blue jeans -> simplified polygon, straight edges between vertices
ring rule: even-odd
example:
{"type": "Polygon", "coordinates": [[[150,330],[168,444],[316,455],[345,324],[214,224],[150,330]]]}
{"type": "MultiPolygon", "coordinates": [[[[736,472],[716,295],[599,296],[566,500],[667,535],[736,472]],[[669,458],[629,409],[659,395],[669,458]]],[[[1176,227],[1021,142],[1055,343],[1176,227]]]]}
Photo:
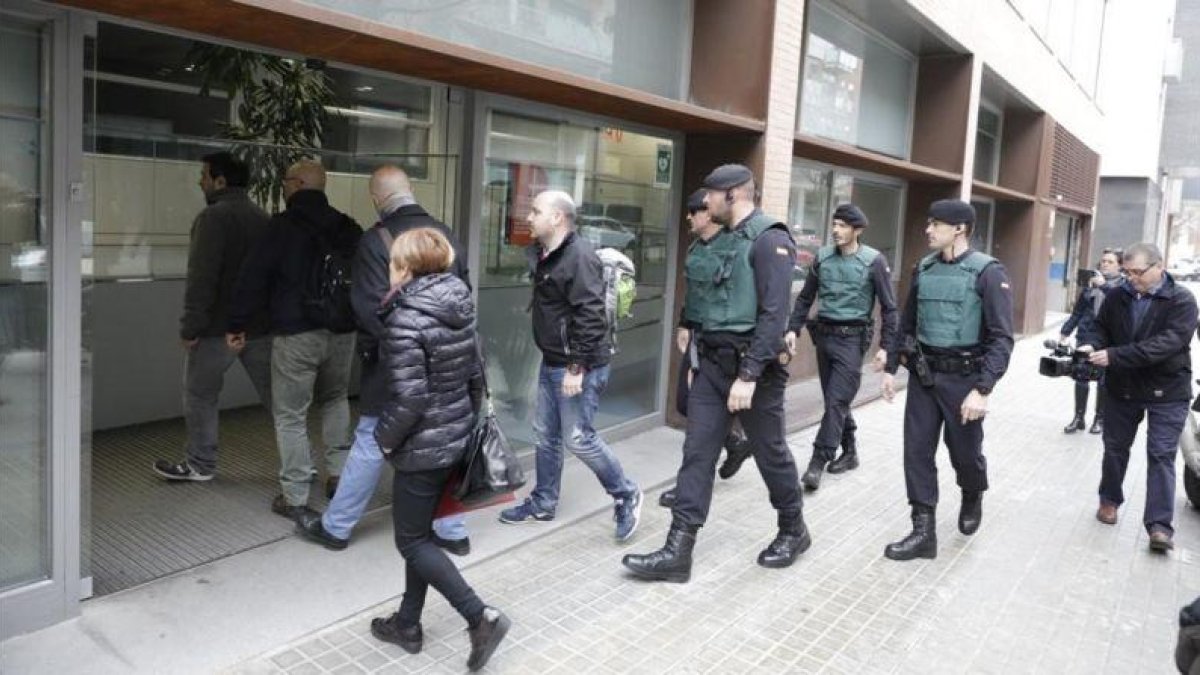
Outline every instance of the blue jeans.
{"type": "MultiPolygon", "coordinates": [[[[355,431],[355,439],[339,479],[337,490],[322,518],[322,525],[329,534],[340,539],[348,539],[353,528],[361,517],[377,486],[381,472],[386,462],[374,438],[374,432],[379,418],[375,416],[361,415],[355,431]]],[[[463,514],[433,520],[433,531],[441,538],[449,540],[462,540],[468,537],[463,514]]]]}
{"type": "Polygon", "coordinates": [[[1176,483],[1175,460],[1179,439],[1185,426],[1190,405],[1188,400],[1159,403],[1128,401],[1115,397],[1110,397],[1105,401],[1103,441],[1105,447],[1099,493],[1101,501],[1118,507],[1125,501],[1122,486],[1130,456],[1130,452],[1137,429],[1143,419],[1147,419],[1147,457],[1146,496],[1143,517],[1144,526],[1148,533],[1158,529],[1172,535],[1176,483]]]}
{"type": "Polygon", "coordinates": [[[593,471],[608,494],[615,499],[630,497],[638,490],[637,486],[626,477],[620,464],[612,450],[596,431],[593,425],[602,394],[608,383],[610,370],[608,365],[589,370],[584,376],[583,389],[579,395],[567,398],[561,391],[566,368],[548,366],[544,363],[540,366],[534,426],[536,438],[536,486],[529,499],[539,511],[555,514],[560,495],[564,446],[593,471]]]}

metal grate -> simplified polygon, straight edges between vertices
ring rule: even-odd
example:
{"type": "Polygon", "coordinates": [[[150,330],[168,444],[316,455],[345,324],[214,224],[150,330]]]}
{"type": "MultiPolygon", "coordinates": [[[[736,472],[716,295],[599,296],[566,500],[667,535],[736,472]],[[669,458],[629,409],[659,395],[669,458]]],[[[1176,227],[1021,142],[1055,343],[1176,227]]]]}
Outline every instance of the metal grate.
{"type": "MultiPolygon", "coordinates": [[[[278,457],[270,417],[263,409],[256,407],[222,412],[221,421],[221,450],[217,478],[208,482],[167,483],[152,472],[151,466],[156,459],[181,460],[185,434],[182,418],[96,432],[93,437],[92,512],[92,572],[94,594],[105,595],[293,535],[293,524],[270,511],[270,502],[278,492],[278,457]]],[[[381,506],[390,501],[390,472],[385,471],[370,508],[381,506]]],[[[326,505],[321,483],[314,483],[310,504],[321,511],[326,505]]]]}

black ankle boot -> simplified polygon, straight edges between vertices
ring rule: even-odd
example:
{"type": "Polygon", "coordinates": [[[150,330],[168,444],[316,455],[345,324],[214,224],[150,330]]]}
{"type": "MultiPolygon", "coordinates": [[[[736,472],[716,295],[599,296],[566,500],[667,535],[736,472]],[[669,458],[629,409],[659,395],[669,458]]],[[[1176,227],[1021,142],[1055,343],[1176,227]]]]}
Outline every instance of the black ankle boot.
{"type": "Polygon", "coordinates": [[[821,457],[818,451],[815,451],[806,471],[800,481],[807,490],[818,490],[826,465],[826,460],[821,457]]]}
{"type": "Polygon", "coordinates": [[[1077,412],[1072,420],[1063,430],[1064,433],[1069,434],[1084,430],[1086,426],[1083,412],[1077,412]]]}
{"type": "Polygon", "coordinates": [[[694,526],[686,526],[673,521],[663,548],[648,554],[627,554],[622,559],[622,564],[636,576],[645,580],[685,583],[689,581],[692,564],[692,553],[698,528],[694,526]]]}
{"type": "Polygon", "coordinates": [[[663,492],[659,498],[658,503],[661,507],[668,508],[673,508],[676,502],[677,496],[677,487],[673,487],[663,492]]]}
{"type": "Polygon", "coordinates": [[[979,528],[982,516],[982,492],[964,490],[962,494],[962,501],[958,521],[958,527],[961,533],[972,536],[979,528]]]}
{"type": "Polygon", "coordinates": [[[826,469],[828,473],[836,475],[858,468],[859,464],[857,453],[856,441],[852,438],[843,441],[842,448],[842,453],[834,460],[827,465],[826,469]]]}
{"type": "Polygon", "coordinates": [[[901,540],[887,545],[885,549],[885,557],[893,560],[902,561],[918,558],[934,559],[937,555],[935,512],[933,507],[914,505],[912,511],[913,530],[901,540]]]}
{"type": "Polygon", "coordinates": [[[721,479],[728,479],[732,477],[738,472],[745,461],[750,457],[752,447],[750,441],[742,432],[731,432],[725,441],[726,458],[718,470],[718,474],[721,479]]]}
{"type": "Polygon", "coordinates": [[[423,644],[423,634],[420,623],[406,627],[402,627],[399,622],[399,614],[395,613],[388,617],[373,619],[370,626],[370,631],[376,639],[398,645],[411,654],[416,654],[421,651],[423,644]]]}
{"type": "Polygon", "coordinates": [[[757,562],[760,566],[768,568],[786,568],[793,564],[798,556],[807,550],[811,545],[811,538],[805,524],[801,513],[790,515],[780,514],[778,518],[779,529],[775,539],[758,555],[757,562]]]}
{"type": "Polygon", "coordinates": [[[491,607],[485,607],[483,617],[478,626],[468,629],[471,648],[467,663],[469,670],[473,672],[482,669],[490,658],[511,627],[511,621],[503,612],[491,607]]]}
{"type": "Polygon", "coordinates": [[[1096,415],[1090,428],[1088,433],[1095,434],[1102,434],[1104,427],[1103,416],[1099,415],[1096,415]]]}

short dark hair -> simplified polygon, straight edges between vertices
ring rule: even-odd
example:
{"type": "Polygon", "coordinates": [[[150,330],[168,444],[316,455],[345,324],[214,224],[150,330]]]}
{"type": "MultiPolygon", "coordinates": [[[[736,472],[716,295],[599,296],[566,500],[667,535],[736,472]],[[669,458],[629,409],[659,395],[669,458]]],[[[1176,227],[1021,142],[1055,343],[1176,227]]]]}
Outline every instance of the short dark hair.
{"type": "Polygon", "coordinates": [[[206,155],[201,158],[203,163],[207,164],[210,177],[214,179],[224,177],[227,187],[245,187],[249,184],[250,173],[248,165],[242,160],[225,151],[206,155]]]}

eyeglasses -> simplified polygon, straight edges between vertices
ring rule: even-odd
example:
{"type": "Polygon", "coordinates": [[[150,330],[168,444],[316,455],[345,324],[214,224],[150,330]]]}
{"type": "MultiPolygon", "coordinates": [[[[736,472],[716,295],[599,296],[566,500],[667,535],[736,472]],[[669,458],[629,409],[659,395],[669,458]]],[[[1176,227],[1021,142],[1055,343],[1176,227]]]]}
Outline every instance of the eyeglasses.
{"type": "Polygon", "coordinates": [[[1153,263],[1142,269],[1124,267],[1124,272],[1128,275],[1134,277],[1140,277],[1150,270],[1158,265],[1158,263],[1153,263]]]}

